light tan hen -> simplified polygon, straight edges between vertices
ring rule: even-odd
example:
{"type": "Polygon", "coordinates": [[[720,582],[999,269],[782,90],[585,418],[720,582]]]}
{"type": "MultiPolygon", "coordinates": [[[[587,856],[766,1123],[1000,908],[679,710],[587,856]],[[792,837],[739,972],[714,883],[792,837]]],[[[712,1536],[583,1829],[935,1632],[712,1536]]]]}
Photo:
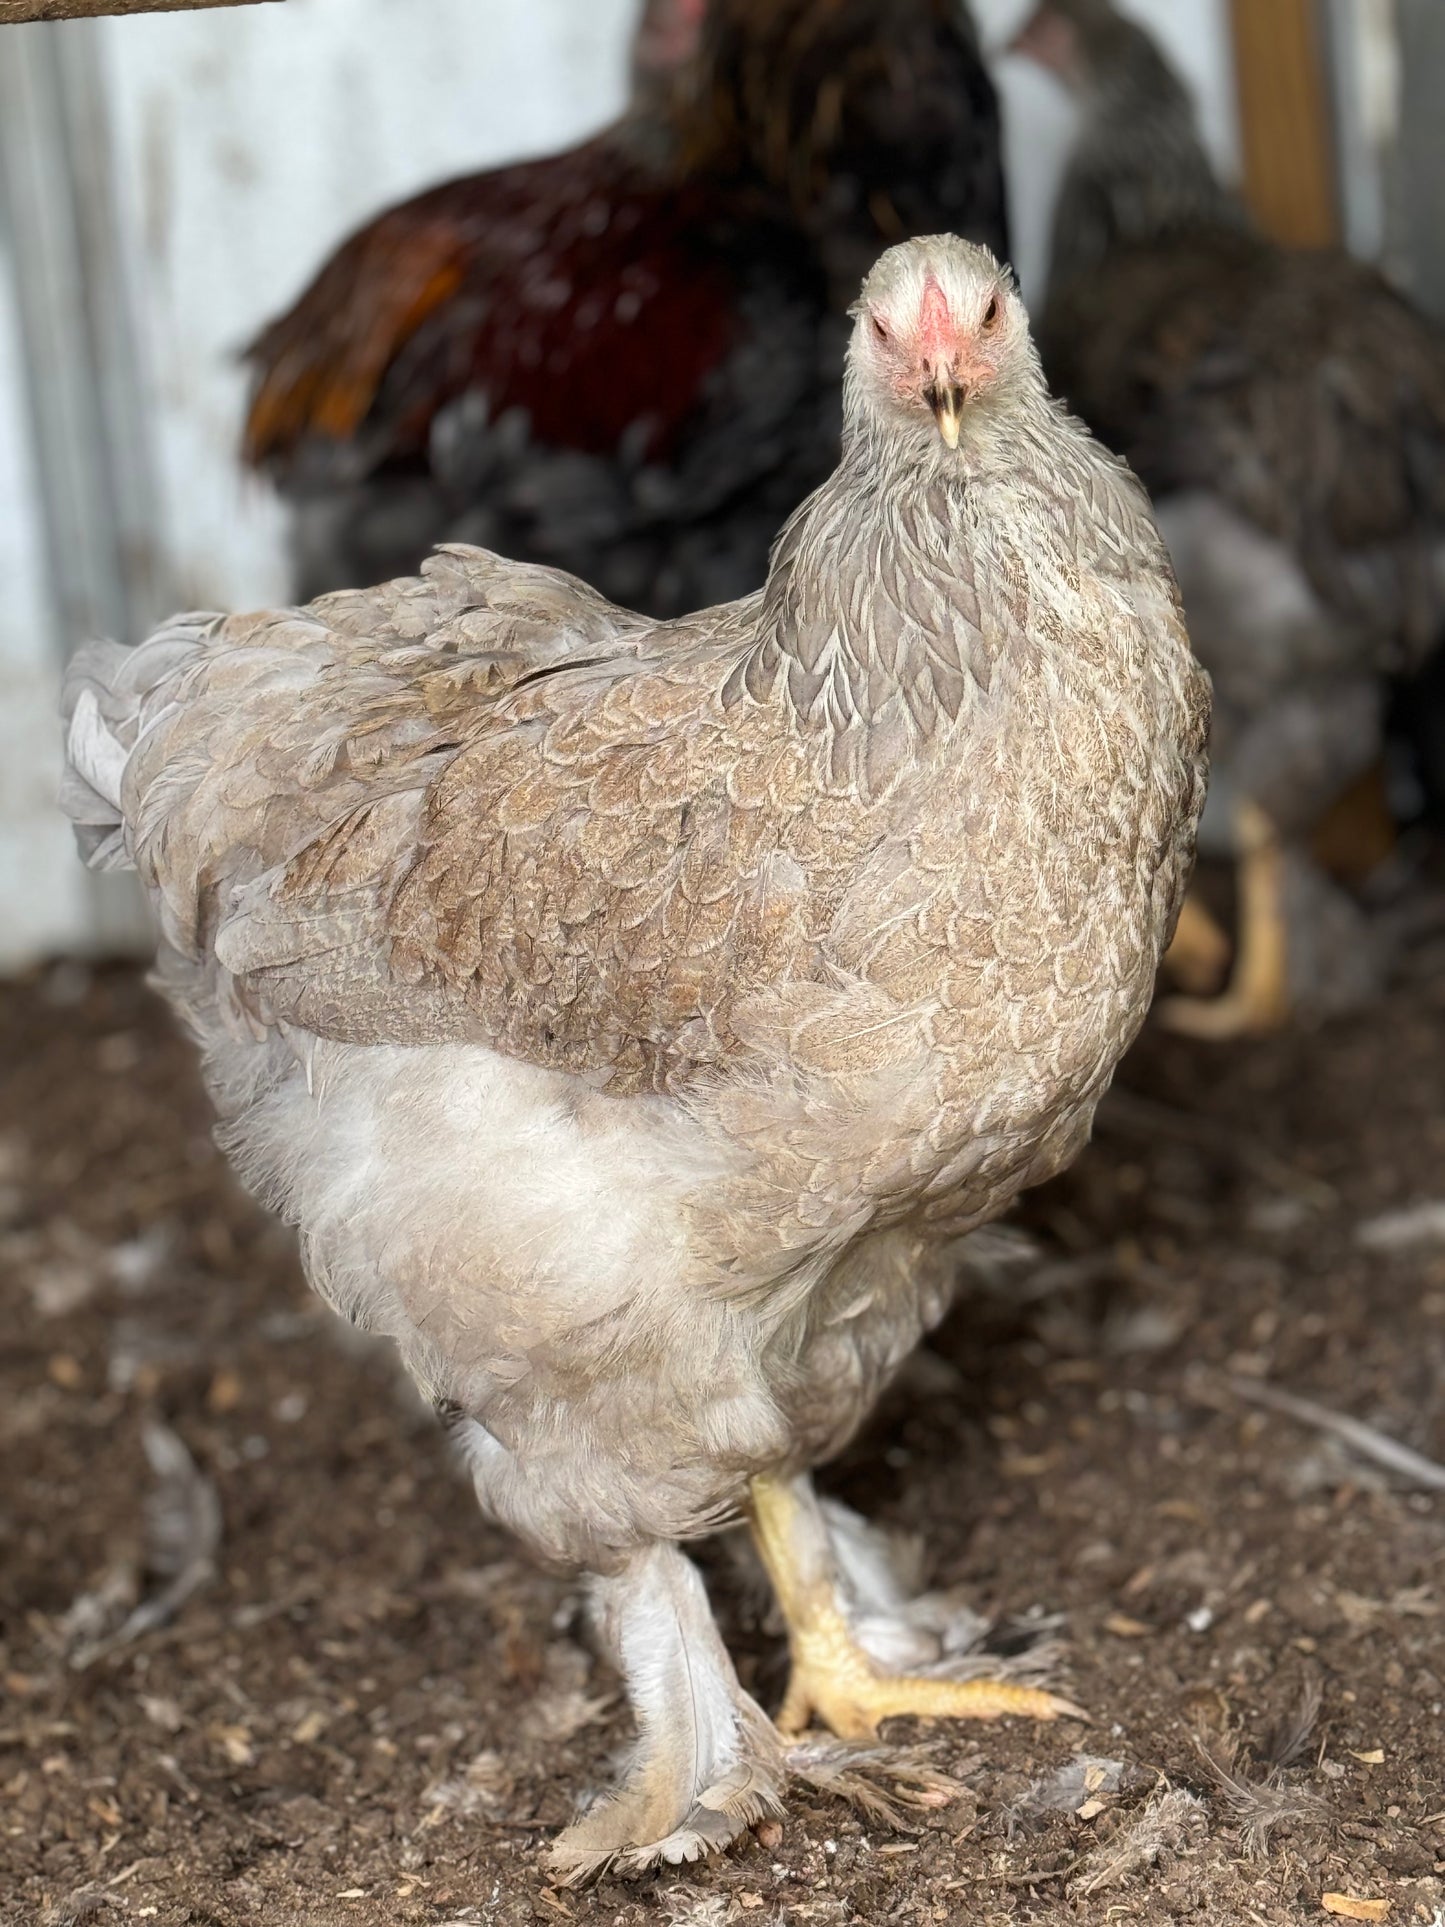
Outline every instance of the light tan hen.
{"type": "Polygon", "coordinates": [[[680,1542],[749,1515],[788,1620],[795,1673],[783,1717],[862,1736],[890,1713],[1053,1716],[1067,1704],[1023,1685],[966,1679],[938,1601],[909,1602],[857,1521],[816,1501],[807,1470],[842,1447],[953,1288],[957,1240],[1075,1155],[1117,1062],[1142,1021],[1187,877],[1202,794],[1208,686],[1190,653],[1167,560],[1135,480],[1048,398],[1013,283],[985,250],[943,236],[891,249],[868,278],[855,316],[841,466],[783,530],[762,592],[662,625],[613,608],[572,578],[460,547],[438,553],[420,577],[264,615],[182,617],[135,650],[85,649],[70,680],[68,804],[92,863],[135,865],[160,911],[162,986],[198,1036],[229,1152],[257,1191],[297,1226],[312,1283],[344,1315],[389,1335],[462,1444],[482,1505],[545,1558],[590,1569],[599,1624],[627,1680],[641,1735],[624,1780],[555,1845],[561,1874],[694,1857],[778,1803],[783,1765],[774,1728],[739,1685],[680,1542]]]}

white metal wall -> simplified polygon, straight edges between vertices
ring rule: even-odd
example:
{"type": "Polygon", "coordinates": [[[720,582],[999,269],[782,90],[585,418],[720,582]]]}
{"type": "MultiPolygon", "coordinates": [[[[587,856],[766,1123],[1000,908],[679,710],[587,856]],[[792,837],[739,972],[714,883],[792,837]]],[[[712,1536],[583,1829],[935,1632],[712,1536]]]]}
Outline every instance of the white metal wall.
{"type": "MultiPolygon", "coordinates": [[[[119,332],[140,390],[121,470],[142,479],[154,502],[154,574],[170,606],[256,606],[281,597],[285,586],[282,515],[263,487],[242,477],[234,458],[244,386],[237,353],[257,328],[291,298],[339,236],[386,202],[457,171],[555,147],[604,122],[621,101],[630,0],[287,0],[287,5],[0,29],[0,63],[13,56],[12,35],[91,35],[101,94],[106,188],[119,229],[120,282],[105,297],[126,303],[131,328],[119,332]]],[[[51,805],[58,762],[51,722],[59,661],[79,637],[62,632],[39,516],[24,367],[0,257],[0,967],[95,940],[106,932],[51,805]]],[[[1040,286],[1050,197],[1071,123],[1066,103],[1048,80],[1014,59],[999,64],[1005,100],[1018,259],[1028,293],[1040,286]]],[[[1228,169],[1235,150],[1223,0],[1126,0],[1158,29],[1197,90],[1211,139],[1228,169]]],[[[1000,46],[1027,9],[1027,0],[975,0],[987,39],[1000,46]]]]}
{"type": "Polygon", "coordinates": [[[53,801],[59,769],[55,716],[56,630],[45,586],[44,543],[24,398],[25,379],[9,253],[0,234],[0,965],[48,953],[73,941],[86,924],[86,881],[75,859],[68,827],[59,820],[53,801]]]}

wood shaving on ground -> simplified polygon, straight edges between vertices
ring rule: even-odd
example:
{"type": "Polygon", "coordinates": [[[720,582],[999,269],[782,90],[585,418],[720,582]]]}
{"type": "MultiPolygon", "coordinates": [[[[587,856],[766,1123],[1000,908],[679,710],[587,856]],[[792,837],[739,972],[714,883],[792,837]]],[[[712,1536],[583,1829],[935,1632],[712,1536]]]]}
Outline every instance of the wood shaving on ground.
{"type": "Polygon", "coordinates": [[[1390,1906],[1389,1900],[1378,1898],[1368,1899],[1335,1892],[1327,1892],[1322,1897],[1322,1906],[1326,1912],[1338,1917],[1360,1921],[1385,1921],[1389,1918],[1390,1906]]]}

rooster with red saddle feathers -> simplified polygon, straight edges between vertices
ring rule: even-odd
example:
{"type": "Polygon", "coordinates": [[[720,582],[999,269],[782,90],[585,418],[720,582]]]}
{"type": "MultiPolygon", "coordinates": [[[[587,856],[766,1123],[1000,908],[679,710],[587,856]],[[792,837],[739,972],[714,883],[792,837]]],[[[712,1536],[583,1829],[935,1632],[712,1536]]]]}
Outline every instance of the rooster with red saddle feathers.
{"type": "Polygon", "coordinates": [[[846,301],[879,248],[908,234],[952,229],[1007,252],[997,104],[968,14],[952,0],[648,0],[633,46],[631,103],[616,124],[564,153],[460,178],[383,212],[341,245],[296,303],[252,345],[254,381],[243,452],[293,503],[296,592],[301,597],[414,569],[434,543],[464,539],[574,571],[614,598],[665,615],[732,598],[759,585],[776,528],[836,460],[846,301]]]}

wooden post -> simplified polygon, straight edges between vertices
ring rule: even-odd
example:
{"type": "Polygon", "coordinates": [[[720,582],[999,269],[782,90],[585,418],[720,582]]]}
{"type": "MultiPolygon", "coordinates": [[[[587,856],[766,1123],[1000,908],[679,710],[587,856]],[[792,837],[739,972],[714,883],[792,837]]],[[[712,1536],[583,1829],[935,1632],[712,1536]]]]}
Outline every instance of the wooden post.
{"type": "Polygon", "coordinates": [[[1305,247],[1331,245],[1339,239],[1339,217],[1327,85],[1315,0],[1230,0],[1245,176],[1244,195],[1262,230],[1284,244],[1305,247]]]}
{"type": "Polygon", "coordinates": [[[0,0],[0,25],[6,25],[113,15],[186,10],[257,3],[261,0],[0,0]]]}
{"type": "Polygon", "coordinates": [[[1437,0],[1399,0],[1398,13],[1402,83],[1400,143],[1400,211],[1413,293],[1438,317],[1445,317],[1445,265],[1440,240],[1445,213],[1445,123],[1440,112],[1439,87],[1445,68],[1445,12],[1437,0]]]}

